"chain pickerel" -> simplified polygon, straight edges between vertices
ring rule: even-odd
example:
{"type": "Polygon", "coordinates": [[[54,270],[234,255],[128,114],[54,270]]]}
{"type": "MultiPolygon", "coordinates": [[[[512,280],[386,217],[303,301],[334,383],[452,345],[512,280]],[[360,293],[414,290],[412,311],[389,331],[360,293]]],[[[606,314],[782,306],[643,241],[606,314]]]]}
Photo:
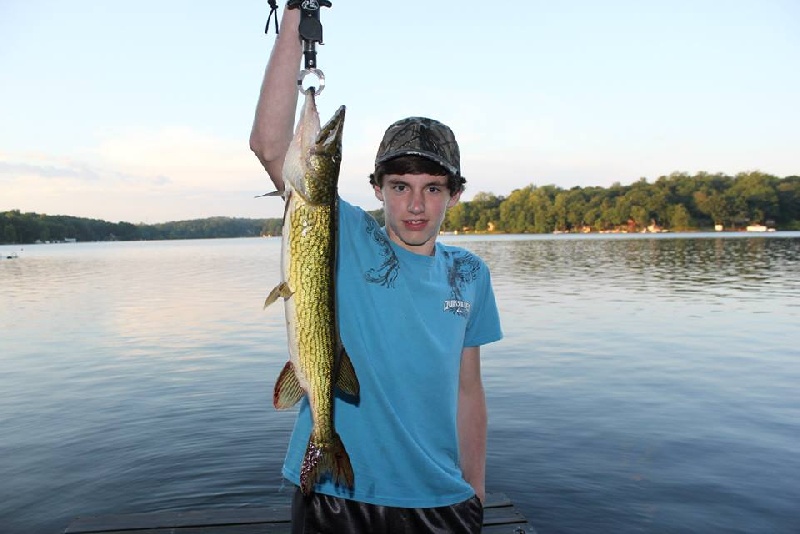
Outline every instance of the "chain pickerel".
{"type": "Polygon", "coordinates": [[[342,140],[345,112],[344,106],[340,107],[324,127],[321,128],[313,90],[307,90],[301,116],[283,166],[285,208],[282,244],[282,281],[266,298],[265,307],[280,298],[284,299],[290,359],[281,372],[274,388],[273,403],[279,409],[291,407],[307,394],[313,425],[306,452],[300,468],[301,490],[308,495],[323,475],[328,472],[335,483],[350,488],[354,486],[354,475],[348,454],[334,427],[333,413],[334,387],[354,397],[358,396],[359,386],[353,366],[340,341],[336,319],[335,277],[337,229],[338,178],[342,153],[342,140]]]}

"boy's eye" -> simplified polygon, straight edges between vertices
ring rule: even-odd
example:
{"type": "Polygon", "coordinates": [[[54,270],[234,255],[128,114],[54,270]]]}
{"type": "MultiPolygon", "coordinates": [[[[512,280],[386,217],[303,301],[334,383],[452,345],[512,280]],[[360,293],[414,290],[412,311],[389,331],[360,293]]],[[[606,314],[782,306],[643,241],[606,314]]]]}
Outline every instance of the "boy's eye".
{"type": "Polygon", "coordinates": [[[406,187],[406,185],[404,184],[396,184],[392,187],[397,191],[400,192],[405,191],[406,187]]]}

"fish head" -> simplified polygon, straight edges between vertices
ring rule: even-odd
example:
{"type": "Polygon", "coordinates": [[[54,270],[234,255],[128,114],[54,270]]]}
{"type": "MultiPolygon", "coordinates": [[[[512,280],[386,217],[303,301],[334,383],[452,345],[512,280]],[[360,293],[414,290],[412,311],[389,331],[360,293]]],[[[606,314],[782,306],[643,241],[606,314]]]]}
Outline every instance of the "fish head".
{"type": "Polygon", "coordinates": [[[330,204],[336,197],[339,173],[342,156],[342,142],[345,112],[345,107],[341,106],[327,123],[321,128],[313,89],[305,92],[305,101],[294,137],[287,152],[283,170],[283,176],[286,187],[286,198],[292,194],[298,194],[308,203],[314,205],[330,204]]]}
{"type": "Polygon", "coordinates": [[[329,204],[336,198],[339,173],[342,156],[342,143],[345,113],[345,106],[340,106],[328,122],[322,127],[310,152],[309,159],[309,173],[307,173],[305,184],[306,188],[305,193],[309,202],[313,204],[329,204]]]}

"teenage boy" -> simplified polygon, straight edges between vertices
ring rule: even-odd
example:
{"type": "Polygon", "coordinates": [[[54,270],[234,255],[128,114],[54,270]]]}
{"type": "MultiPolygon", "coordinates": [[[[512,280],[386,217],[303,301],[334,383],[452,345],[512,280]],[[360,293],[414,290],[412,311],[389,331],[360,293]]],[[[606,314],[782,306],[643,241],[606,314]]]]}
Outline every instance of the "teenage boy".
{"type": "MultiPolygon", "coordinates": [[[[353,489],[337,486],[325,477],[308,497],[296,490],[292,506],[292,533],[480,533],[483,516],[487,415],[480,370],[480,346],[503,337],[487,264],[471,252],[436,241],[447,210],[458,202],[465,183],[460,171],[460,149],[450,128],[430,118],[410,117],[390,125],[380,143],[370,181],[377,198],[383,203],[385,226],[381,228],[370,215],[340,199],[338,260],[336,282],[340,336],[358,377],[361,393],[357,404],[337,396],[334,407],[335,426],[349,454],[356,480],[353,489]]],[[[292,135],[298,93],[296,80],[303,51],[298,33],[300,10],[286,10],[262,85],[249,144],[278,190],[283,190],[282,166],[292,135]]],[[[299,486],[299,470],[311,429],[308,401],[302,401],[282,472],[289,481],[299,486]]]]}

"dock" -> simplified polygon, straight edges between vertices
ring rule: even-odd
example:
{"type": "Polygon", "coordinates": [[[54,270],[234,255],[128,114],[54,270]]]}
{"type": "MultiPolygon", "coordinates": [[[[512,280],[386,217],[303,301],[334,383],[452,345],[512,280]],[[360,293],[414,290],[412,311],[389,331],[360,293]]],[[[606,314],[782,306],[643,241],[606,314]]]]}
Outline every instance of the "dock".
{"type": "MultiPolygon", "coordinates": [[[[284,505],[264,507],[225,508],[193,511],[140,513],[135,514],[113,515],[80,516],[73,520],[65,530],[64,534],[250,534],[290,534],[290,501],[284,505]]],[[[482,534],[536,534],[535,529],[515,508],[512,502],[503,493],[491,493],[486,496],[482,534]]]]}

